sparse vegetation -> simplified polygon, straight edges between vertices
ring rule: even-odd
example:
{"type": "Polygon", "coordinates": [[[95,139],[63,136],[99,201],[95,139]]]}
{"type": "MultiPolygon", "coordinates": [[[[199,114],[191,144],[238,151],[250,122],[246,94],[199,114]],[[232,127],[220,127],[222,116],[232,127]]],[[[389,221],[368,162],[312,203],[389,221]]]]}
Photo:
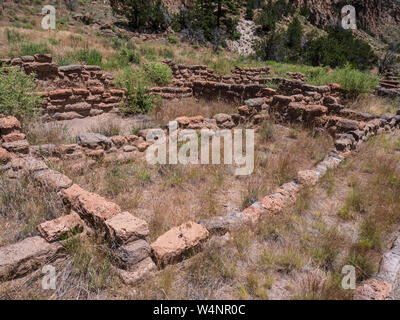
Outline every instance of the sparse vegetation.
{"type": "Polygon", "coordinates": [[[13,115],[21,119],[33,117],[38,111],[42,100],[40,96],[34,93],[35,89],[34,82],[34,75],[27,75],[23,72],[13,68],[0,68],[0,113],[8,115],[13,115]]]}

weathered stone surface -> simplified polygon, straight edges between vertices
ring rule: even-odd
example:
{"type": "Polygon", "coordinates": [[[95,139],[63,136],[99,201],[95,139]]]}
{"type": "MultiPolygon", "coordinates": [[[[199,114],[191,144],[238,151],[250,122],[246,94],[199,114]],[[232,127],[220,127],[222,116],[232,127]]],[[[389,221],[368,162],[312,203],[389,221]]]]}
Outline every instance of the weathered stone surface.
{"type": "Polygon", "coordinates": [[[139,282],[140,281],[145,279],[150,276],[153,272],[157,271],[157,267],[151,258],[150,257],[143,260],[137,264],[128,271],[121,269],[117,269],[117,272],[123,282],[128,285],[133,285],[139,282]]]}
{"type": "Polygon", "coordinates": [[[384,254],[379,273],[379,276],[389,282],[395,284],[397,283],[400,277],[400,254],[397,253],[393,251],[390,251],[384,254]]]}
{"type": "Polygon", "coordinates": [[[96,133],[83,133],[85,134],[80,134],[77,139],[78,144],[84,147],[95,149],[98,147],[102,147],[108,150],[111,146],[111,139],[103,135],[96,133]]]}
{"type": "Polygon", "coordinates": [[[379,279],[372,278],[365,281],[357,288],[354,294],[354,300],[384,300],[388,299],[392,290],[392,284],[383,280],[379,279]]]}
{"type": "Polygon", "coordinates": [[[141,219],[137,218],[128,212],[122,212],[108,219],[105,223],[107,230],[107,235],[110,241],[120,244],[124,243],[128,243],[140,239],[144,239],[149,233],[148,225],[147,222],[141,219]]]}
{"type": "Polygon", "coordinates": [[[80,103],[70,104],[66,105],[65,108],[66,111],[72,111],[81,112],[88,111],[91,109],[91,105],[85,102],[78,102],[80,103]]]}
{"type": "Polygon", "coordinates": [[[34,172],[33,178],[44,186],[47,187],[52,190],[57,191],[68,188],[72,186],[72,180],[66,176],[56,171],[49,169],[47,170],[42,170],[35,173],[34,172]]]}
{"type": "Polygon", "coordinates": [[[39,62],[40,63],[51,63],[52,61],[52,56],[49,54],[35,54],[34,57],[35,61],[39,62]]]}
{"type": "Polygon", "coordinates": [[[54,243],[50,244],[41,237],[38,236],[34,237],[28,238],[18,243],[6,246],[0,248],[0,280],[7,280],[17,278],[26,274],[45,264],[50,260],[63,255],[63,247],[58,243],[54,243]]]}
{"type": "Polygon", "coordinates": [[[163,266],[170,263],[174,263],[184,259],[184,257],[197,249],[201,244],[204,241],[208,238],[209,232],[202,225],[189,221],[178,227],[175,227],[168,231],[157,239],[151,246],[154,255],[158,264],[163,266]]]}
{"type": "Polygon", "coordinates": [[[5,143],[2,144],[3,148],[13,153],[20,153],[25,154],[29,153],[29,144],[27,140],[19,140],[21,141],[17,141],[5,143]]]}
{"type": "Polygon", "coordinates": [[[55,113],[53,117],[57,120],[61,121],[64,120],[69,120],[83,118],[83,116],[76,112],[72,111],[71,112],[67,112],[55,113]]]}
{"type": "Polygon", "coordinates": [[[225,216],[218,216],[203,220],[198,223],[203,226],[208,230],[210,234],[223,235],[229,231],[235,230],[243,224],[242,213],[238,213],[234,214],[230,214],[225,216]]]}
{"type": "Polygon", "coordinates": [[[0,134],[2,134],[2,135],[10,133],[15,130],[20,130],[21,128],[21,124],[15,117],[11,116],[9,116],[2,118],[0,116],[0,134]]]}
{"type": "Polygon", "coordinates": [[[143,260],[149,257],[152,250],[146,240],[141,239],[122,246],[113,251],[113,255],[119,267],[124,268],[122,269],[129,270],[133,266],[143,260]]]}
{"type": "Polygon", "coordinates": [[[111,139],[114,145],[118,147],[120,147],[124,145],[125,143],[126,145],[126,141],[125,137],[121,136],[115,136],[111,137],[111,139]]]}
{"type": "Polygon", "coordinates": [[[37,226],[37,228],[40,234],[46,241],[51,242],[57,241],[61,239],[70,235],[82,232],[84,224],[76,212],[72,212],[71,214],[63,216],[53,220],[47,221],[37,226]]]}
{"type": "Polygon", "coordinates": [[[27,170],[29,173],[33,173],[39,171],[48,169],[47,165],[42,161],[32,157],[28,157],[24,159],[23,160],[23,169],[27,170]]]}
{"type": "Polygon", "coordinates": [[[297,174],[296,181],[301,184],[307,186],[311,186],[315,185],[318,181],[319,177],[318,173],[312,170],[302,170],[304,171],[299,171],[297,174]]]}
{"type": "Polygon", "coordinates": [[[57,89],[59,90],[54,90],[49,92],[49,96],[51,100],[56,100],[65,98],[72,95],[72,90],[70,89],[57,89]]]}
{"type": "Polygon", "coordinates": [[[260,204],[265,208],[268,213],[276,214],[280,212],[281,212],[284,207],[284,203],[281,197],[279,197],[275,195],[268,195],[262,199],[258,202],[260,204]]]}
{"type": "Polygon", "coordinates": [[[353,143],[351,139],[346,138],[342,138],[335,141],[335,146],[338,151],[345,151],[353,145],[353,143]]]}
{"type": "Polygon", "coordinates": [[[264,98],[256,98],[252,99],[249,99],[244,102],[248,107],[253,108],[260,108],[264,103],[264,98]]]}
{"type": "Polygon", "coordinates": [[[215,119],[216,120],[218,124],[222,124],[223,123],[231,120],[231,116],[227,114],[220,113],[215,115],[214,114],[213,119],[215,119]]]}
{"type": "Polygon", "coordinates": [[[102,197],[96,194],[87,191],[82,189],[78,185],[74,184],[69,189],[63,189],[61,193],[63,198],[66,202],[70,203],[72,208],[79,214],[82,219],[95,226],[104,226],[105,219],[109,219],[121,212],[120,208],[117,204],[108,201],[102,197]]]}
{"type": "Polygon", "coordinates": [[[18,132],[14,132],[3,136],[2,139],[3,137],[4,142],[8,143],[9,142],[13,142],[23,140],[27,139],[26,138],[25,134],[18,132]]]}
{"type": "Polygon", "coordinates": [[[83,66],[79,65],[71,65],[67,66],[62,66],[58,69],[62,72],[67,73],[72,73],[81,72],[83,68],[83,66]]]}
{"type": "Polygon", "coordinates": [[[123,149],[123,151],[128,153],[136,151],[138,149],[134,146],[131,146],[127,145],[129,146],[124,146],[123,149]]]}
{"type": "Polygon", "coordinates": [[[0,148],[0,163],[5,163],[9,162],[12,158],[12,154],[10,153],[5,149],[1,147],[0,148]]]}
{"type": "Polygon", "coordinates": [[[147,150],[147,148],[152,144],[149,142],[143,142],[139,144],[138,145],[137,147],[140,152],[143,152],[147,150]]]}

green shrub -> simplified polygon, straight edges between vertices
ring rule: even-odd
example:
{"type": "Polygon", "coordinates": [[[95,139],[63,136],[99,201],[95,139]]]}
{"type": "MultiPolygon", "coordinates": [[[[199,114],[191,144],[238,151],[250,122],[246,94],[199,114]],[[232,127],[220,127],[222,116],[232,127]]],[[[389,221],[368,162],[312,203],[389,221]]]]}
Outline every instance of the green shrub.
{"type": "Polygon", "coordinates": [[[77,52],[75,58],[79,61],[84,63],[88,65],[93,65],[100,66],[102,62],[102,53],[95,49],[90,50],[86,49],[82,49],[77,52]]]}
{"type": "Polygon", "coordinates": [[[342,68],[338,68],[334,70],[330,73],[320,73],[319,76],[313,79],[314,84],[319,85],[331,83],[338,83],[346,90],[346,94],[349,99],[354,99],[361,95],[366,94],[372,91],[379,84],[379,80],[377,76],[373,76],[368,73],[364,72],[354,69],[351,65],[347,64],[342,68]]]}
{"type": "Polygon", "coordinates": [[[127,92],[127,98],[123,107],[122,106],[122,110],[125,114],[129,114],[146,113],[152,109],[155,105],[155,100],[154,96],[150,95],[148,91],[145,86],[146,80],[144,76],[141,71],[135,70],[129,67],[125,67],[127,68],[122,69],[116,79],[116,83],[121,87],[126,88],[127,92]]]}
{"type": "Polygon", "coordinates": [[[151,81],[157,85],[165,85],[169,83],[172,79],[172,73],[171,69],[167,65],[160,63],[147,63],[144,67],[145,73],[146,71],[146,76],[148,76],[151,81]]]}
{"type": "Polygon", "coordinates": [[[31,93],[35,91],[34,75],[27,75],[23,72],[13,68],[0,68],[0,113],[15,116],[20,119],[29,118],[35,115],[39,111],[38,107],[42,101],[41,97],[31,93]]]}
{"type": "Polygon", "coordinates": [[[159,52],[160,56],[161,56],[167,59],[173,59],[175,56],[174,52],[171,48],[167,47],[162,47],[164,48],[161,48],[159,52]]]}
{"type": "Polygon", "coordinates": [[[178,42],[178,38],[174,35],[170,35],[168,38],[168,42],[172,44],[177,44],[178,42]]]}
{"type": "Polygon", "coordinates": [[[141,54],[147,59],[153,61],[155,61],[157,58],[157,56],[155,48],[150,46],[142,46],[140,49],[141,54]]]}
{"type": "Polygon", "coordinates": [[[317,66],[322,65],[334,68],[343,66],[349,63],[355,68],[366,69],[376,64],[378,59],[369,44],[361,40],[354,37],[352,32],[348,30],[346,31],[340,30],[336,28],[328,28],[328,35],[326,36],[313,39],[308,43],[304,56],[306,62],[312,65],[317,66]]]}

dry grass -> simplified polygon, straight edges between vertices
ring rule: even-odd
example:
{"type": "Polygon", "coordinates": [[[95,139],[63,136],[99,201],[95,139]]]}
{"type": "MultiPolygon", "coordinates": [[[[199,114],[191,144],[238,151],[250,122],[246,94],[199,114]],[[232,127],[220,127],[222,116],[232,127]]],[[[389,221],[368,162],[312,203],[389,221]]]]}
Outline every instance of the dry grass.
{"type": "Polygon", "coordinates": [[[351,103],[346,107],[357,110],[363,112],[374,114],[393,114],[397,111],[399,104],[399,99],[394,99],[381,97],[373,95],[367,96],[361,96],[355,101],[351,103]]]}
{"type": "Polygon", "coordinates": [[[45,123],[39,120],[35,120],[25,121],[23,131],[26,135],[28,140],[31,145],[52,144],[56,145],[74,143],[74,138],[70,134],[67,126],[56,122],[45,123]]]}
{"type": "Polygon", "coordinates": [[[149,222],[152,240],[171,228],[181,224],[188,220],[198,221],[212,216],[225,214],[235,211],[239,211],[269,193],[279,185],[293,178],[297,170],[310,168],[318,161],[323,158],[331,144],[330,138],[323,136],[312,138],[307,131],[300,131],[297,139],[287,138],[288,129],[277,125],[275,129],[277,137],[275,141],[262,144],[257,144],[254,174],[240,177],[233,174],[234,167],[229,165],[167,165],[153,166],[140,159],[124,164],[115,163],[106,165],[100,162],[96,166],[83,169],[84,175],[80,175],[70,170],[68,162],[58,164],[55,169],[60,170],[83,187],[89,190],[100,194],[119,204],[122,208],[149,222]]]}
{"type": "Polygon", "coordinates": [[[50,193],[34,184],[29,177],[23,177],[18,180],[8,178],[6,174],[1,174],[0,179],[0,246],[7,244],[14,243],[23,239],[37,234],[36,228],[38,224],[48,220],[54,219],[67,213],[58,195],[54,193],[50,193]]]}
{"type": "Polygon", "coordinates": [[[149,116],[161,125],[165,125],[170,121],[182,116],[186,116],[191,117],[200,115],[206,118],[212,118],[215,114],[222,113],[231,114],[237,112],[237,106],[221,101],[206,101],[202,100],[198,101],[193,98],[189,98],[178,101],[164,101],[161,106],[158,106],[150,112],[149,116]]]}

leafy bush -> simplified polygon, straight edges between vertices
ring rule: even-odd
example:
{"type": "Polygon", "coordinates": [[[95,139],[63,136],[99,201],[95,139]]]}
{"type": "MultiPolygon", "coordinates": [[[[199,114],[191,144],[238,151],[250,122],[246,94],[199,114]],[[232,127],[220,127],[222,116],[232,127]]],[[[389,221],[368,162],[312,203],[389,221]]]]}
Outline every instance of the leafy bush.
{"type": "Polygon", "coordinates": [[[32,93],[35,89],[34,79],[34,75],[27,75],[23,72],[13,68],[0,68],[0,113],[15,116],[20,119],[29,118],[35,115],[38,111],[38,107],[42,101],[41,97],[32,93]]]}
{"type": "Polygon", "coordinates": [[[141,31],[150,29],[155,31],[164,30],[167,28],[169,22],[169,18],[166,10],[163,5],[161,0],[111,0],[110,2],[113,12],[118,14],[123,15],[128,19],[130,27],[137,30],[141,30],[141,31]]]}
{"type": "Polygon", "coordinates": [[[166,65],[161,63],[147,63],[144,67],[146,74],[152,82],[153,82],[157,85],[164,85],[169,84],[172,79],[172,72],[169,66],[166,65]]]}
{"type": "Polygon", "coordinates": [[[314,78],[313,81],[316,85],[331,83],[339,83],[346,91],[348,99],[354,99],[361,95],[371,92],[379,84],[379,80],[377,76],[373,76],[365,72],[360,71],[356,69],[349,64],[342,68],[338,68],[334,70],[330,73],[319,73],[319,76],[314,78]]]}
{"type": "Polygon", "coordinates": [[[81,49],[76,53],[75,58],[79,61],[84,63],[88,65],[95,65],[97,66],[101,65],[102,61],[102,54],[96,49],[89,50],[87,49],[81,49]]]}
{"type": "Polygon", "coordinates": [[[258,26],[258,31],[261,35],[267,33],[276,29],[276,23],[280,21],[284,17],[294,14],[295,8],[291,3],[284,0],[278,0],[274,2],[270,0],[267,5],[263,5],[260,13],[256,19],[256,23],[258,26]]]}
{"type": "Polygon", "coordinates": [[[149,94],[148,90],[145,87],[145,77],[141,71],[135,70],[129,67],[125,67],[127,68],[122,69],[116,79],[116,83],[127,90],[127,98],[123,107],[122,106],[122,110],[125,114],[129,114],[146,113],[152,109],[155,105],[155,97],[149,94]]]}
{"type": "Polygon", "coordinates": [[[168,38],[168,42],[172,44],[177,44],[178,42],[178,38],[174,35],[170,35],[168,38]]]}
{"type": "Polygon", "coordinates": [[[317,66],[321,65],[333,67],[341,67],[348,63],[359,69],[366,69],[377,63],[377,57],[368,43],[354,37],[351,31],[347,30],[340,30],[336,28],[328,28],[328,35],[310,41],[307,46],[305,54],[305,60],[312,65],[317,66]]]}

